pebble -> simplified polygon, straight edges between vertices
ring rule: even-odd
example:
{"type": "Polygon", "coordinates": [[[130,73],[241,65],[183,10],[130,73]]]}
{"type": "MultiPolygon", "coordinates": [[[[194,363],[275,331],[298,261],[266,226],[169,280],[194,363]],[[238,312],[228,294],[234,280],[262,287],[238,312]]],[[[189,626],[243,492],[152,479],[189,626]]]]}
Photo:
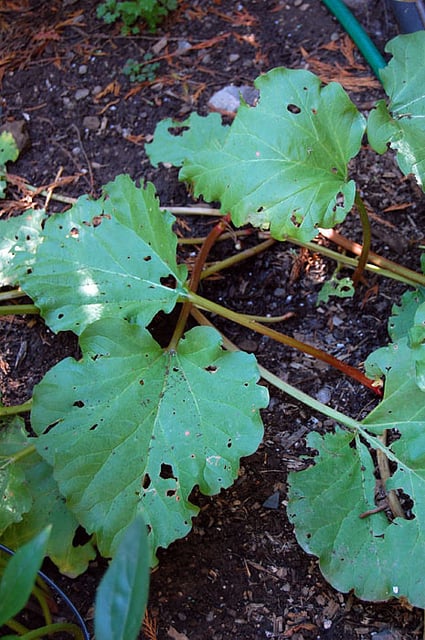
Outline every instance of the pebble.
{"type": "Polygon", "coordinates": [[[91,130],[95,130],[99,129],[100,125],[100,119],[96,116],[85,116],[83,120],[83,127],[86,129],[91,130]]]}
{"type": "Polygon", "coordinates": [[[177,50],[173,53],[176,55],[183,55],[189,51],[192,47],[191,43],[185,40],[179,40],[177,50]]]}
{"type": "Polygon", "coordinates": [[[88,69],[87,65],[82,64],[82,65],[79,66],[78,71],[79,74],[82,75],[86,74],[88,69]]]}
{"type": "Polygon", "coordinates": [[[280,503],[280,495],[279,491],[276,491],[267,498],[264,502],[262,506],[265,508],[270,509],[279,509],[280,503]]]}
{"type": "Polygon", "coordinates": [[[168,43],[167,37],[163,37],[156,43],[152,46],[152,50],[155,55],[159,55],[159,54],[165,47],[168,43]]]}
{"type": "Polygon", "coordinates": [[[254,105],[258,99],[259,93],[256,89],[247,85],[243,85],[238,87],[233,85],[229,85],[213,94],[213,95],[208,102],[208,105],[211,110],[221,112],[231,112],[235,113],[240,105],[240,96],[242,96],[246,103],[252,106],[254,105]]]}
{"type": "Polygon", "coordinates": [[[70,99],[69,97],[64,97],[63,100],[64,107],[67,109],[71,109],[70,110],[74,108],[74,104],[70,99]]]}
{"type": "Polygon", "coordinates": [[[242,339],[239,344],[240,349],[244,351],[251,352],[256,352],[258,347],[258,345],[256,341],[246,338],[248,339],[242,339]]]}
{"type": "Polygon", "coordinates": [[[229,55],[229,62],[232,63],[236,62],[240,57],[240,55],[236,53],[234,53],[229,55]]]}
{"type": "Polygon", "coordinates": [[[74,96],[77,101],[79,101],[85,98],[90,94],[89,89],[85,88],[81,89],[79,89],[75,92],[75,96],[74,96]]]}
{"type": "Polygon", "coordinates": [[[331,391],[329,387],[325,386],[320,389],[319,390],[316,394],[316,399],[320,402],[324,404],[326,404],[330,401],[331,397],[331,391]]]}

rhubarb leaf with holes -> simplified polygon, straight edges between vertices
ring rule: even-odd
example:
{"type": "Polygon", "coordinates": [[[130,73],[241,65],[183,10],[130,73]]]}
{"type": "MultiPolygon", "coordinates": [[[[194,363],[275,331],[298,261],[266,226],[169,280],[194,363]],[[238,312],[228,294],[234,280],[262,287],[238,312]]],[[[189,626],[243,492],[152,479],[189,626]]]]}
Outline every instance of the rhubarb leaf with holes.
{"type": "MultiPolygon", "coordinates": [[[[364,600],[378,601],[396,597],[404,597],[413,605],[423,608],[425,604],[425,560],[422,550],[425,543],[425,512],[423,500],[425,489],[425,473],[424,456],[416,453],[424,450],[423,421],[420,425],[413,421],[401,433],[401,438],[388,448],[388,453],[397,469],[386,485],[387,489],[401,489],[415,502],[407,514],[414,519],[396,518],[390,522],[385,512],[378,509],[375,501],[376,483],[374,462],[368,448],[359,436],[342,430],[323,436],[313,432],[308,436],[308,445],[319,453],[314,458],[314,465],[303,471],[290,474],[288,515],[295,528],[297,540],[304,550],[319,557],[320,569],[327,580],[337,589],[343,592],[353,591],[364,600]]],[[[410,420],[406,414],[406,424],[410,420]]]]}
{"type": "Polygon", "coordinates": [[[174,166],[179,167],[186,163],[195,162],[199,154],[203,149],[208,148],[220,151],[230,128],[221,124],[221,116],[217,113],[212,113],[205,117],[201,117],[197,113],[193,113],[183,122],[166,119],[159,122],[156,127],[153,142],[146,144],[146,151],[153,166],[158,166],[159,162],[170,163],[174,166]]]}
{"type": "Polygon", "coordinates": [[[424,191],[425,189],[425,66],[419,62],[425,59],[425,31],[419,31],[414,33],[397,36],[387,44],[386,49],[393,57],[385,68],[380,71],[382,84],[389,98],[389,105],[383,100],[378,101],[375,109],[371,111],[368,121],[367,133],[370,144],[379,153],[387,152],[388,145],[397,151],[397,160],[400,168],[405,175],[413,174],[424,191]]]}
{"type": "Polygon", "coordinates": [[[34,405],[31,416],[33,428],[39,437],[35,441],[38,451],[54,469],[54,475],[70,509],[89,533],[95,533],[100,552],[107,557],[114,553],[122,533],[140,509],[150,530],[149,538],[153,561],[156,548],[167,546],[174,540],[187,534],[198,509],[188,498],[196,485],[204,494],[211,495],[231,485],[237,475],[240,457],[254,452],[262,439],[262,424],[258,409],[267,405],[267,390],[257,384],[259,373],[254,356],[240,352],[229,353],[222,351],[220,333],[208,327],[194,327],[179,343],[176,351],[161,348],[146,329],[121,319],[108,318],[91,324],[79,338],[83,356],[79,362],[68,357],[49,371],[34,391],[34,405]]]}
{"type": "Polygon", "coordinates": [[[0,443],[1,447],[0,470],[0,494],[3,498],[0,505],[0,531],[2,543],[12,548],[17,548],[29,541],[50,524],[52,528],[52,534],[49,538],[46,553],[64,574],[74,577],[84,572],[87,568],[88,564],[96,555],[92,541],[73,545],[74,540],[79,524],[68,508],[52,474],[52,469],[35,450],[26,455],[19,455],[34,444],[34,440],[26,433],[24,421],[19,417],[0,419],[0,443]]]}
{"type": "Polygon", "coordinates": [[[18,283],[31,267],[35,257],[35,253],[42,240],[42,223],[45,218],[45,214],[44,210],[28,210],[20,216],[13,217],[4,220],[0,220],[0,286],[13,285],[18,283]]]}
{"type": "Polygon", "coordinates": [[[190,129],[174,139],[170,153],[167,146],[170,136],[164,140],[162,123],[158,143],[146,147],[148,154],[154,149],[154,161],[183,163],[178,177],[193,184],[195,196],[203,196],[206,201],[221,201],[221,211],[231,213],[232,220],[237,227],[250,223],[255,226],[269,228],[273,237],[283,239],[287,234],[305,241],[316,235],[318,226],[329,228],[342,221],[354,203],[355,183],[348,178],[347,165],[350,159],[358,153],[365,128],[365,120],[339,84],[333,83],[323,87],[320,79],[307,71],[277,68],[257,78],[255,85],[260,92],[260,99],[256,106],[241,105],[231,126],[225,128],[226,136],[218,139],[216,120],[199,118],[182,123],[190,129]],[[188,138],[197,140],[196,146],[186,153],[188,138]],[[207,123],[211,121],[212,131],[207,133],[207,123]],[[181,153],[175,148],[181,144],[181,153]]]}
{"type": "Polygon", "coordinates": [[[186,276],[186,268],[176,264],[176,249],[177,239],[171,228],[174,220],[171,214],[160,210],[153,185],[148,184],[145,189],[136,187],[128,176],[122,174],[104,188],[104,197],[94,200],[84,196],[66,213],[54,215],[46,221],[43,234],[44,239],[37,252],[31,273],[23,275],[20,282],[21,286],[39,308],[48,325],[55,331],[72,330],[79,335],[87,325],[101,318],[111,316],[128,318],[147,325],[159,310],[170,312],[178,301],[187,295],[183,286],[186,276]]]}
{"type": "Polygon", "coordinates": [[[425,543],[425,392],[418,386],[414,353],[409,345],[409,325],[418,316],[414,312],[414,303],[417,310],[423,307],[423,294],[416,292],[404,296],[389,324],[396,341],[373,352],[366,361],[366,374],[370,377],[385,378],[384,398],[362,422],[358,433],[337,429],[336,433],[322,436],[316,433],[309,434],[308,445],[319,453],[313,458],[314,464],[302,472],[289,474],[290,485],[288,514],[295,527],[296,536],[300,544],[306,551],[319,557],[321,571],[334,587],[344,592],[352,590],[364,600],[385,600],[391,597],[404,597],[414,606],[425,608],[425,559],[422,549],[425,543]],[[389,506],[385,499],[384,487],[376,482],[375,465],[366,442],[373,449],[383,449],[392,465],[392,474],[385,484],[385,491],[395,490],[404,496],[402,502],[407,518],[387,516],[389,506]],[[376,437],[386,432],[391,445],[384,447],[376,437]],[[387,511],[376,511],[379,506],[386,507],[387,511]]]}

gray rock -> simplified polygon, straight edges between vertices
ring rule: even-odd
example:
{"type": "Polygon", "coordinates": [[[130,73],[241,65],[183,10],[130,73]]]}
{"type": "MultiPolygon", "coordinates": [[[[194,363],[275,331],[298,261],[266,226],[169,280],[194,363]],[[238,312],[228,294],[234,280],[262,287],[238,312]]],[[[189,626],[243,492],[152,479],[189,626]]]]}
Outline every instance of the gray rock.
{"type": "Polygon", "coordinates": [[[95,130],[99,129],[101,122],[100,124],[100,119],[96,116],[85,116],[83,120],[83,127],[86,129],[91,130],[95,130]]]}
{"type": "Polygon", "coordinates": [[[236,113],[240,105],[241,97],[249,105],[254,106],[258,100],[259,94],[258,90],[248,85],[243,85],[238,87],[233,85],[229,85],[214,94],[209,100],[208,105],[211,110],[223,113],[236,113]]]}
{"type": "Polygon", "coordinates": [[[89,89],[85,88],[81,88],[83,89],[79,89],[75,92],[75,96],[74,96],[77,101],[79,101],[86,98],[89,94],[89,89]]]}

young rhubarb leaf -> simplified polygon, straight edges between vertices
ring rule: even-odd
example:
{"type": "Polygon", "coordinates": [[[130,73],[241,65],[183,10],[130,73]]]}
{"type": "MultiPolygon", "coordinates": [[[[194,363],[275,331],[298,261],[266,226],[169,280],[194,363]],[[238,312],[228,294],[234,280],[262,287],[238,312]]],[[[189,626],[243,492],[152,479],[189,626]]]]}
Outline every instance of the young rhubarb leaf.
{"type": "Polygon", "coordinates": [[[91,324],[80,337],[83,358],[78,362],[70,358],[62,361],[49,371],[34,392],[32,427],[39,436],[36,440],[37,451],[54,467],[54,475],[69,507],[89,533],[95,533],[100,552],[105,556],[113,555],[122,532],[132,521],[140,508],[150,531],[149,538],[152,552],[187,534],[191,527],[191,519],[199,509],[188,500],[192,489],[197,485],[203,493],[211,495],[230,485],[238,473],[239,458],[255,451],[261,440],[263,427],[258,409],[267,405],[267,390],[257,384],[259,376],[255,358],[245,353],[227,353],[222,350],[220,334],[211,328],[199,327],[190,330],[179,343],[176,351],[162,349],[144,328],[117,318],[109,318],[91,324]]]}
{"type": "Polygon", "coordinates": [[[24,214],[4,220],[0,220],[0,286],[13,285],[18,283],[31,267],[34,260],[35,252],[42,240],[42,223],[45,218],[45,214],[44,210],[27,210],[24,214]]]}
{"type": "Polygon", "coordinates": [[[425,57],[425,31],[419,31],[414,33],[398,36],[389,42],[385,49],[394,56],[385,68],[380,71],[382,83],[390,100],[387,106],[384,100],[379,101],[370,114],[367,127],[367,133],[370,144],[379,153],[384,153],[389,145],[397,151],[397,160],[401,170],[406,175],[413,173],[419,185],[425,190],[425,69],[421,62],[425,57]]]}
{"type": "MultiPolygon", "coordinates": [[[[318,226],[330,228],[344,219],[354,202],[355,184],[347,175],[347,163],[359,150],[365,127],[364,119],[339,84],[332,83],[322,88],[320,79],[307,71],[278,68],[257,78],[255,85],[260,92],[260,100],[254,108],[242,103],[227,134],[218,140],[215,123],[213,136],[206,135],[207,124],[198,119],[182,123],[190,129],[180,137],[175,137],[170,156],[171,161],[183,162],[179,178],[193,183],[195,196],[201,195],[208,201],[219,200],[222,212],[230,212],[235,225],[239,226],[249,223],[258,227],[269,227],[274,238],[281,239],[289,235],[308,241],[316,234],[318,226]],[[181,153],[175,148],[181,142],[181,153]]],[[[155,146],[154,160],[168,160],[166,146],[161,154],[155,146]]],[[[170,139],[163,137],[164,129],[170,128],[168,124],[160,127],[161,136],[158,144],[164,144],[170,139]]]]}
{"type": "Polygon", "coordinates": [[[0,505],[0,526],[1,542],[14,549],[23,545],[41,532],[46,526],[51,525],[52,529],[47,546],[46,553],[64,574],[74,577],[84,572],[96,553],[92,541],[77,545],[73,544],[79,524],[68,508],[63,497],[59,492],[52,474],[52,469],[35,450],[28,455],[20,456],[23,450],[31,446],[34,441],[26,434],[24,421],[20,418],[3,419],[0,423],[0,442],[2,454],[0,461],[0,482],[5,473],[10,481],[1,494],[4,498],[0,505]]]}
{"type": "Polygon", "coordinates": [[[160,309],[169,313],[178,301],[186,296],[183,286],[186,276],[186,268],[176,264],[176,249],[177,239],[171,228],[174,219],[172,215],[160,210],[153,185],[147,185],[146,189],[137,188],[128,176],[122,175],[106,186],[104,197],[96,201],[84,196],[66,213],[54,215],[45,222],[43,242],[38,249],[31,271],[21,277],[21,286],[39,308],[48,325],[55,331],[72,330],[79,335],[87,325],[100,318],[111,316],[129,318],[146,326],[160,309]]]}

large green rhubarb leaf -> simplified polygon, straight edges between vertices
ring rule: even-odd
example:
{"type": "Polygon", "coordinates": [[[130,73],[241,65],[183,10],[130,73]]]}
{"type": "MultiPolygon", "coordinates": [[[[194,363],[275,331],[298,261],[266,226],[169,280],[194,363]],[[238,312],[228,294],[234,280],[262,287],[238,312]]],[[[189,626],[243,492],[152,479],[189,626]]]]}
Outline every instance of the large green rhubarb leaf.
{"type": "Polygon", "coordinates": [[[54,474],[69,507],[89,533],[95,533],[100,552],[107,557],[116,549],[120,536],[140,509],[150,530],[149,538],[152,552],[185,535],[191,529],[191,519],[199,509],[188,500],[192,490],[197,484],[202,492],[210,495],[231,484],[238,473],[239,458],[255,451],[262,437],[262,424],[258,409],[267,405],[267,391],[257,384],[258,370],[254,357],[243,353],[226,353],[221,349],[219,333],[207,327],[194,328],[179,342],[177,351],[163,350],[145,329],[120,319],[99,320],[87,328],[80,338],[83,357],[79,362],[69,358],[56,365],[35,389],[32,425],[39,437],[36,441],[38,451],[54,469],[54,474]]]}
{"type": "Polygon", "coordinates": [[[425,31],[419,31],[415,33],[398,36],[389,42],[385,49],[394,56],[385,68],[380,71],[382,83],[390,101],[388,107],[383,100],[378,102],[376,108],[370,114],[367,127],[368,139],[373,148],[379,153],[384,153],[389,145],[397,151],[397,161],[404,175],[414,174],[420,186],[424,189],[425,173],[425,66],[421,63],[425,58],[425,31]]]}
{"type": "Polygon", "coordinates": [[[27,436],[23,419],[15,417],[11,419],[5,418],[0,423],[0,444],[2,454],[0,460],[0,484],[2,488],[0,508],[0,526],[1,542],[14,549],[23,545],[41,532],[46,526],[51,525],[52,529],[47,546],[47,554],[55,563],[63,573],[74,577],[84,572],[96,553],[91,541],[77,545],[73,544],[79,524],[68,508],[63,497],[59,492],[50,467],[35,450],[24,455],[33,446],[33,439],[27,436]]]}
{"type": "Polygon", "coordinates": [[[89,323],[107,316],[131,318],[146,326],[158,311],[170,312],[178,300],[185,297],[184,281],[186,277],[186,268],[176,264],[176,237],[171,228],[174,218],[169,213],[160,211],[153,185],[147,185],[146,189],[137,188],[128,176],[121,175],[105,187],[105,197],[96,201],[83,196],[67,213],[54,215],[45,223],[43,244],[39,247],[31,272],[22,276],[20,284],[40,309],[45,320],[54,331],[72,330],[79,335],[89,323]]]}
{"type": "MultiPolygon", "coordinates": [[[[297,539],[305,550],[318,556],[322,572],[332,585],[344,592],[353,589],[358,596],[367,600],[384,600],[393,596],[405,598],[418,607],[425,608],[425,556],[423,552],[425,544],[425,394],[418,385],[415,376],[415,361],[407,338],[405,334],[389,346],[375,351],[366,362],[367,376],[385,377],[384,399],[353,432],[338,430],[323,437],[312,433],[307,443],[318,452],[313,465],[301,473],[290,474],[289,481],[290,485],[288,514],[295,527],[297,539]],[[369,448],[383,450],[392,464],[393,474],[386,482],[385,489],[399,491],[406,497],[402,502],[408,518],[388,517],[388,503],[386,512],[375,512],[379,504],[374,500],[384,488],[376,485],[375,467],[369,448]],[[391,445],[385,448],[376,437],[386,432],[391,445]]],[[[401,308],[394,322],[390,323],[395,334],[408,325],[407,318],[412,316],[412,301],[410,295],[404,298],[406,309],[401,308]]]]}
{"type": "Polygon", "coordinates": [[[34,260],[35,252],[42,240],[42,223],[45,217],[45,210],[28,210],[20,216],[14,217],[4,220],[0,220],[0,286],[10,285],[18,283],[31,267],[34,260]]]}
{"type": "Polygon", "coordinates": [[[415,502],[412,512],[413,519],[396,518],[391,523],[384,512],[376,512],[374,464],[367,447],[350,432],[338,431],[323,437],[312,433],[307,441],[318,453],[313,466],[302,472],[290,474],[288,516],[294,524],[297,540],[306,551],[319,557],[321,571],[329,582],[340,591],[347,592],[353,589],[357,596],[366,600],[386,600],[394,596],[407,598],[413,605],[423,608],[425,604],[425,558],[423,551],[425,540],[425,511],[424,507],[425,477],[424,449],[418,454],[418,446],[423,445],[423,424],[418,428],[414,424],[388,452],[398,466],[397,471],[387,484],[387,489],[403,489],[415,502]],[[356,447],[349,446],[356,440],[356,447]]]}
{"type": "Polygon", "coordinates": [[[170,160],[183,165],[179,175],[181,179],[193,182],[195,195],[201,195],[208,201],[220,200],[222,212],[230,212],[234,223],[238,226],[250,223],[256,226],[270,227],[272,235],[279,240],[289,234],[304,240],[310,240],[317,232],[317,227],[332,227],[343,220],[354,203],[355,185],[347,176],[347,163],[359,150],[366,122],[339,84],[333,83],[323,87],[320,80],[308,71],[277,68],[257,78],[255,85],[260,91],[260,99],[256,107],[242,104],[225,137],[217,137],[215,120],[210,131],[207,135],[207,122],[201,123],[201,118],[183,123],[190,130],[183,133],[180,138],[170,135],[165,139],[162,126],[158,145],[163,147],[162,152],[154,145],[154,159],[170,160]],[[167,158],[167,142],[171,145],[171,152],[167,158]],[[180,144],[181,153],[175,147],[180,144]],[[197,139],[196,146],[190,143],[197,139]]]}
{"type": "Polygon", "coordinates": [[[180,122],[167,119],[160,121],[156,127],[153,141],[145,146],[146,151],[152,164],[157,167],[159,163],[170,163],[174,166],[181,167],[184,163],[195,162],[199,153],[207,147],[216,151],[220,151],[229,130],[229,126],[222,126],[221,117],[218,113],[211,113],[206,117],[202,117],[193,112],[186,121],[180,122]]]}

